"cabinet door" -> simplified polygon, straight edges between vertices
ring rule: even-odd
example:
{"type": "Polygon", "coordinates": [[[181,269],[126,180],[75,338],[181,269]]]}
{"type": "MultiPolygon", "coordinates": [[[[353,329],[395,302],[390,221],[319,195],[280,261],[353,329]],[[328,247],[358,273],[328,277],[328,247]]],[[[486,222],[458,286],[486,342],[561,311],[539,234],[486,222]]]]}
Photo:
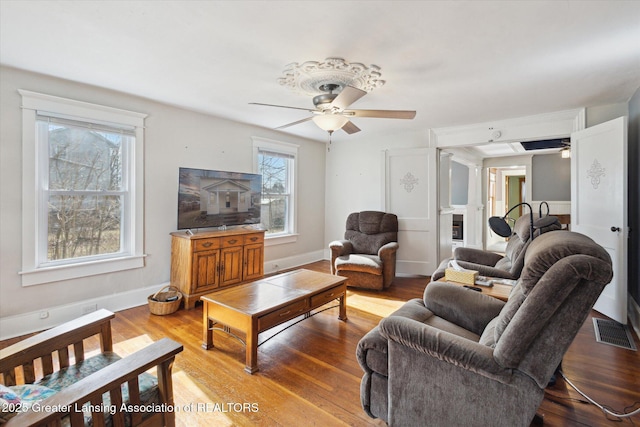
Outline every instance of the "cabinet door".
{"type": "Polygon", "coordinates": [[[243,277],[242,272],[242,267],[243,247],[241,246],[225,248],[220,251],[221,256],[220,279],[220,286],[226,286],[241,282],[243,277]]]}
{"type": "Polygon", "coordinates": [[[205,251],[195,252],[193,255],[192,293],[203,291],[216,288],[219,286],[218,278],[219,264],[219,259],[220,251],[216,250],[212,250],[210,251],[205,251]]]}
{"type": "Polygon", "coordinates": [[[253,280],[261,278],[264,274],[264,263],[263,259],[264,255],[263,244],[259,243],[260,244],[246,245],[244,248],[244,280],[253,280]]]}

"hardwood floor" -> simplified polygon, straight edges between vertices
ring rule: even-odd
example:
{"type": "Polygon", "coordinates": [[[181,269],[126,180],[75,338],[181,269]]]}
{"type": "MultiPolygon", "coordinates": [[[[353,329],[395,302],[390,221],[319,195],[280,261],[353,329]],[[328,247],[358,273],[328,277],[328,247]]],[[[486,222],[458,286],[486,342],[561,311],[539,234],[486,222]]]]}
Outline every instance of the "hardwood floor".
{"type": "MultiPolygon", "coordinates": [[[[311,425],[328,426],[351,425],[357,426],[384,425],[381,421],[370,419],[360,407],[359,389],[362,372],[355,358],[356,345],[363,335],[408,299],[421,296],[428,279],[399,277],[389,290],[382,292],[348,290],[348,322],[338,320],[338,307],[321,312],[275,335],[289,323],[260,335],[262,344],[258,351],[259,372],[251,375],[244,372],[245,354],[243,345],[235,339],[221,332],[215,332],[215,348],[208,351],[202,349],[202,306],[198,304],[194,310],[181,310],[169,316],[153,316],[145,306],[118,312],[112,326],[116,351],[122,355],[129,354],[162,337],[168,337],[182,343],[185,350],[177,356],[173,371],[175,400],[179,411],[176,415],[177,426],[302,426],[311,425]]],[[[640,353],[595,342],[591,315],[564,358],[563,368],[567,376],[580,388],[598,402],[620,411],[630,405],[640,406],[640,353]]],[[[546,426],[587,426],[640,425],[640,415],[620,421],[608,420],[598,408],[588,403],[560,379],[555,386],[549,387],[539,411],[546,426]]],[[[329,272],[329,262],[323,261],[304,266],[310,270],[329,272]]],[[[0,348],[12,343],[15,339],[0,343],[0,348]]]]}

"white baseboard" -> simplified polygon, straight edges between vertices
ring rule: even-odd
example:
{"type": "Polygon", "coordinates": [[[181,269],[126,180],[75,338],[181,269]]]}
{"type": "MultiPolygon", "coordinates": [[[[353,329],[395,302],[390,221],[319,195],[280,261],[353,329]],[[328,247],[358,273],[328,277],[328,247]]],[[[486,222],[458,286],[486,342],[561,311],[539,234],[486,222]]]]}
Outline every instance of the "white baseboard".
{"type": "Polygon", "coordinates": [[[636,301],[632,297],[629,293],[628,295],[628,317],[632,326],[634,329],[638,337],[640,337],[640,307],[636,301]]]}
{"type": "Polygon", "coordinates": [[[427,262],[412,261],[400,260],[396,260],[396,275],[400,275],[412,277],[413,276],[429,276],[434,273],[437,264],[435,268],[427,262]]]}
{"type": "MultiPolygon", "coordinates": [[[[0,318],[0,340],[3,340],[52,328],[87,313],[103,308],[115,312],[147,304],[147,297],[170,283],[165,283],[130,291],[81,301],[71,304],[0,318]]],[[[265,262],[264,267],[265,274],[269,274],[325,259],[323,250],[316,251],[285,258],[265,262]]]]}
{"type": "Polygon", "coordinates": [[[310,252],[294,256],[267,261],[264,265],[264,271],[265,275],[276,273],[280,271],[297,267],[306,264],[330,258],[326,258],[324,254],[324,250],[317,250],[319,251],[310,252]]]}
{"type": "Polygon", "coordinates": [[[131,291],[86,300],[62,306],[52,307],[38,311],[0,318],[1,327],[0,332],[0,341],[10,338],[44,330],[54,327],[93,311],[104,308],[113,312],[147,304],[147,298],[169,283],[161,285],[156,285],[131,291]]]}

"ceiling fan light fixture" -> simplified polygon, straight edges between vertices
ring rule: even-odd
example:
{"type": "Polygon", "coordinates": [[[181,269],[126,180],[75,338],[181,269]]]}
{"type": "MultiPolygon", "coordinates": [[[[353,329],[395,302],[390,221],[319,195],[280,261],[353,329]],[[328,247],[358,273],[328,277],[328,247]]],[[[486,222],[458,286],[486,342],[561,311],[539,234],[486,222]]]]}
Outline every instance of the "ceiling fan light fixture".
{"type": "Polygon", "coordinates": [[[333,101],[339,94],[327,93],[318,95],[313,98],[313,103],[318,109],[323,111],[331,109],[331,105],[333,101]]]}
{"type": "Polygon", "coordinates": [[[303,110],[314,115],[276,128],[283,129],[309,121],[313,121],[319,128],[331,134],[335,131],[341,129],[349,135],[359,132],[360,128],[350,121],[350,117],[391,118],[396,119],[414,119],[416,111],[402,110],[346,110],[354,103],[363,97],[371,90],[384,84],[383,80],[377,79],[381,75],[377,66],[366,67],[362,64],[356,63],[350,64],[340,58],[327,58],[325,62],[307,62],[301,65],[294,63],[287,66],[285,78],[279,79],[280,83],[294,89],[305,87],[312,90],[314,109],[287,106],[281,105],[257,103],[250,103],[256,105],[303,110]]]}
{"type": "Polygon", "coordinates": [[[341,115],[335,114],[322,114],[320,115],[315,115],[312,119],[317,126],[324,130],[328,132],[332,132],[336,130],[341,129],[349,120],[348,118],[341,115]]]}

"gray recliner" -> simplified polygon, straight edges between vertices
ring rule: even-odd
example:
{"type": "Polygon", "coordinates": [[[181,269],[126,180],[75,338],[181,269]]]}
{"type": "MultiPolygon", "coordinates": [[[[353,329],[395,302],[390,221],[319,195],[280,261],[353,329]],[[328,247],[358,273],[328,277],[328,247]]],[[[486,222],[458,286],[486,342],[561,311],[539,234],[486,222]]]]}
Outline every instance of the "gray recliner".
{"type": "Polygon", "coordinates": [[[364,336],[357,346],[357,359],[364,372],[361,384],[361,403],[368,416],[382,419],[393,426],[529,426],[544,395],[544,389],[604,287],[612,278],[611,260],[606,250],[584,235],[567,231],[553,231],[536,238],[526,252],[523,270],[506,303],[483,294],[445,282],[435,282],[427,285],[423,298],[410,300],[364,336]]]}
{"type": "Polygon", "coordinates": [[[346,229],[343,240],[337,240],[330,243],[329,247],[331,251],[331,273],[349,278],[346,286],[380,290],[389,287],[395,278],[396,264],[396,253],[399,247],[398,242],[398,220],[395,214],[376,211],[364,211],[352,213],[348,216],[346,222],[346,229]]]}
{"type": "MultiPolygon", "coordinates": [[[[459,247],[455,249],[453,258],[462,268],[478,271],[481,276],[497,277],[515,280],[520,276],[523,266],[525,252],[531,241],[530,215],[524,215],[517,219],[514,225],[512,234],[507,243],[504,255],[489,251],[471,248],[459,247]]],[[[535,236],[551,231],[560,230],[562,226],[556,217],[548,217],[555,218],[555,222],[550,222],[543,228],[536,228],[534,232],[535,236]]],[[[437,281],[444,277],[445,270],[452,258],[447,258],[441,262],[438,268],[431,277],[431,281],[437,281]]],[[[540,218],[538,214],[533,214],[535,223],[540,218]]]]}

